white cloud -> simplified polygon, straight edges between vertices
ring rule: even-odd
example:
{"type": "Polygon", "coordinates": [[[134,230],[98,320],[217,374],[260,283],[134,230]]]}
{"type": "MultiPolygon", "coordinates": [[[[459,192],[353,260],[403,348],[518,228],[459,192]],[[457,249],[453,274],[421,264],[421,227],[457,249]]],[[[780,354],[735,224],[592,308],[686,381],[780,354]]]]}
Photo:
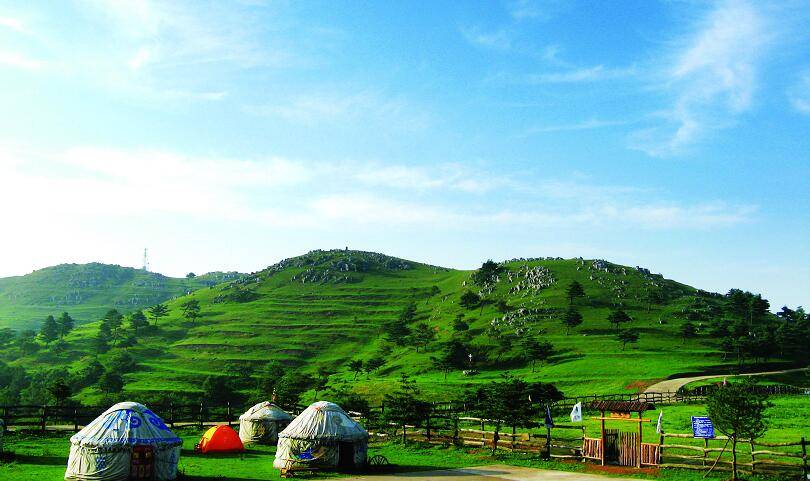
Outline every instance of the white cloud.
{"type": "Polygon", "coordinates": [[[8,29],[18,33],[30,33],[28,29],[23,21],[17,18],[9,17],[0,17],[0,27],[8,29]]]}
{"type": "Polygon", "coordinates": [[[788,94],[789,100],[794,109],[803,114],[810,114],[810,68],[805,68],[799,75],[798,81],[789,89],[788,94]]]}
{"type": "Polygon", "coordinates": [[[537,126],[526,130],[525,135],[570,131],[576,131],[597,129],[625,125],[629,124],[629,121],[619,120],[602,120],[594,118],[577,123],[553,125],[537,126]]]}
{"type": "Polygon", "coordinates": [[[463,36],[468,42],[474,45],[497,50],[509,50],[512,46],[512,34],[510,30],[502,29],[491,32],[485,32],[476,27],[465,27],[460,29],[463,36]]]}
{"type": "Polygon", "coordinates": [[[614,68],[609,68],[602,65],[597,65],[591,67],[571,69],[566,71],[531,74],[520,77],[521,82],[531,84],[592,82],[624,78],[634,75],[636,72],[636,67],[614,68]]]}
{"type": "Polygon", "coordinates": [[[31,71],[36,71],[42,69],[45,65],[44,61],[37,60],[20,53],[4,51],[0,51],[0,66],[4,66],[31,71]]]}
{"type": "Polygon", "coordinates": [[[729,0],[721,3],[699,22],[692,33],[679,41],[677,48],[663,73],[665,90],[672,96],[671,106],[652,115],[653,126],[635,132],[631,137],[632,146],[651,155],[658,156],[677,154],[708,136],[711,132],[733,125],[738,115],[750,109],[757,84],[757,75],[763,55],[771,39],[767,20],[755,6],[743,0],[729,0]]]}
{"type": "Polygon", "coordinates": [[[552,18],[569,3],[562,0],[546,0],[542,1],[536,0],[512,0],[507,5],[507,9],[512,18],[517,21],[530,20],[535,20],[546,21],[552,18]]]}
{"type": "Polygon", "coordinates": [[[314,124],[344,122],[365,122],[374,121],[380,124],[393,126],[399,129],[418,131],[426,129],[431,124],[431,118],[428,112],[402,97],[390,96],[370,90],[344,92],[336,91],[323,91],[300,95],[274,103],[246,106],[245,110],[250,113],[262,116],[277,117],[289,122],[304,124],[314,124]]]}
{"type": "Polygon", "coordinates": [[[348,173],[351,178],[363,184],[371,186],[421,191],[435,189],[459,191],[469,193],[485,193],[495,189],[513,184],[512,180],[504,176],[469,168],[459,164],[446,164],[430,168],[417,166],[395,165],[388,165],[373,163],[346,165],[340,169],[348,173]]]}
{"type": "Polygon", "coordinates": [[[534,229],[543,227],[588,228],[706,229],[731,227],[755,219],[755,207],[704,202],[694,203],[660,201],[656,192],[637,188],[593,184],[580,181],[518,180],[455,164],[427,167],[353,163],[306,162],[274,157],[250,160],[186,155],[162,151],[116,149],[87,146],[52,152],[0,146],[0,205],[12,206],[4,212],[4,222],[19,231],[38,226],[44,218],[99,226],[135,217],[168,224],[190,222],[248,223],[279,228],[317,229],[372,225],[391,229],[415,227],[472,231],[499,228],[534,229]]]}

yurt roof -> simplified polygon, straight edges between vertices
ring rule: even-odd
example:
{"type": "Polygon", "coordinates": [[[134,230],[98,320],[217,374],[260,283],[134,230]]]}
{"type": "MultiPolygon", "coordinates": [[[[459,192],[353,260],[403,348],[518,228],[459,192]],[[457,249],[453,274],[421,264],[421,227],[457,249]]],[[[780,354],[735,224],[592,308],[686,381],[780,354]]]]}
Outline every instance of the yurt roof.
{"type": "Polygon", "coordinates": [[[70,438],[72,444],[78,444],[84,446],[116,446],[144,444],[153,445],[181,445],[182,441],[167,427],[160,417],[143,405],[132,402],[123,402],[114,405],[80,431],[70,438]]]}
{"type": "Polygon", "coordinates": [[[323,401],[318,401],[307,408],[298,416],[279,434],[279,438],[308,439],[332,439],[344,441],[354,441],[368,438],[368,432],[359,424],[348,416],[344,410],[334,403],[323,401]]]}
{"type": "Polygon", "coordinates": [[[276,420],[283,421],[292,419],[292,416],[274,404],[267,401],[263,401],[253,406],[239,417],[240,420],[276,420]]]}

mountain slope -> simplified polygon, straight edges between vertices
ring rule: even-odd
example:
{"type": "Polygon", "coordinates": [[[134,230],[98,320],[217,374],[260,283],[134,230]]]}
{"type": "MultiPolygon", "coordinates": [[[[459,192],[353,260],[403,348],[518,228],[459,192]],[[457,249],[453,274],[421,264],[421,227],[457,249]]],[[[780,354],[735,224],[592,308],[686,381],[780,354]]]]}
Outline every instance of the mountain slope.
{"type": "Polygon", "coordinates": [[[159,303],[175,297],[187,294],[194,290],[238,277],[239,273],[211,273],[189,279],[168,277],[160,274],[122,266],[97,263],[82,264],[63,264],[38,270],[22,276],[0,278],[0,327],[25,328],[37,328],[47,315],[68,311],[79,323],[98,319],[107,309],[116,308],[125,312],[159,303]]]}
{"type": "MultiPolygon", "coordinates": [[[[600,260],[546,258],[517,259],[501,263],[503,271],[495,281],[483,287],[473,286],[470,271],[442,268],[368,252],[335,250],[317,251],[285,261],[239,279],[200,290],[168,302],[170,315],[138,335],[138,344],[128,349],[139,366],[125,375],[128,394],[140,398],[167,392],[198,393],[206,376],[255,377],[269,361],[281,361],[292,372],[314,375],[324,370],[331,372],[329,385],[351,384],[354,390],[376,399],[391,389],[402,372],[415,376],[421,388],[436,399],[455,397],[465,387],[498,378],[506,370],[530,380],[552,381],[569,395],[638,391],[673,374],[733,364],[722,359],[717,342],[708,332],[708,322],[722,314],[723,297],[686,286],[640,268],[625,267],[600,260]],[[412,301],[417,309],[410,328],[425,322],[436,338],[418,349],[411,343],[399,345],[386,341],[385,328],[412,301]],[[446,374],[433,365],[444,343],[452,339],[467,341],[476,375],[467,375],[457,368],[446,374]],[[622,306],[633,319],[625,326],[640,332],[640,343],[623,348],[607,318],[614,306],[622,306]],[[524,358],[520,341],[528,336],[553,343],[556,354],[534,371],[524,358]],[[568,335],[561,320],[569,304],[565,289],[575,279],[583,285],[587,297],[574,301],[585,321],[568,335]],[[356,377],[348,368],[349,361],[381,359],[379,370],[356,377]],[[477,291],[489,302],[470,308],[460,306],[460,296],[469,290],[477,291]],[[193,299],[200,303],[202,316],[193,323],[183,317],[182,304],[193,299]],[[697,338],[684,342],[679,332],[688,319],[698,324],[697,338]],[[469,325],[469,330],[457,333],[452,326],[459,316],[469,325]]],[[[95,356],[93,342],[100,323],[94,322],[79,327],[66,338],[66,349],[57,356],[45,350],[18,358],[11,347],[4,352],[16,365],[33,370],[52,366],[57,359],[75,373],[94,356],[105,366],[116,351],[95,356]]],[[[88,387],[77,396],[91,401],[99,395],[96,387],[88,387]]]]}

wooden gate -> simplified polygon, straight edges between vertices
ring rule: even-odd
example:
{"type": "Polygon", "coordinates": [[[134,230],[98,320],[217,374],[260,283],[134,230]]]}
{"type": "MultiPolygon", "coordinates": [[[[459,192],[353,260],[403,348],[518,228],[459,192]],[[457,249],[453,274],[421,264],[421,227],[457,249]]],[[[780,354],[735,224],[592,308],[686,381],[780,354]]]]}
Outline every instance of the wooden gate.
{"type": "Polygon", "coordinates": [[[604,433],[605,439],[605,462],[608,463],[620,462],[620,452],[619,441],[620,433],[618,429],[605,429],[604,433]]]}
{"type": "Polygon", "coordinates": [[[619,432],[618,453],[618,464],[622,466],[637,466],[638,456],[639,456],[638,449],[638,434],[631,432],[619,432]]]}

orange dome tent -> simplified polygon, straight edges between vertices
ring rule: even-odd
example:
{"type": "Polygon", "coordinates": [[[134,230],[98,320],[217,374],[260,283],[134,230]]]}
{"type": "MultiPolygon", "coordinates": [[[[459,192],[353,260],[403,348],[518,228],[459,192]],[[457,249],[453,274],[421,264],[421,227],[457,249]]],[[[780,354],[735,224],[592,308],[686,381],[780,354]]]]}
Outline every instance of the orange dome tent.
{"type": "Polygon", "coordinates": [[[202,453],[215,452],[240,452],[244,450],[244,446],[237,433],[230,427],[226,425],[214,426],[207,430],[194,449],[202,453]]]}

